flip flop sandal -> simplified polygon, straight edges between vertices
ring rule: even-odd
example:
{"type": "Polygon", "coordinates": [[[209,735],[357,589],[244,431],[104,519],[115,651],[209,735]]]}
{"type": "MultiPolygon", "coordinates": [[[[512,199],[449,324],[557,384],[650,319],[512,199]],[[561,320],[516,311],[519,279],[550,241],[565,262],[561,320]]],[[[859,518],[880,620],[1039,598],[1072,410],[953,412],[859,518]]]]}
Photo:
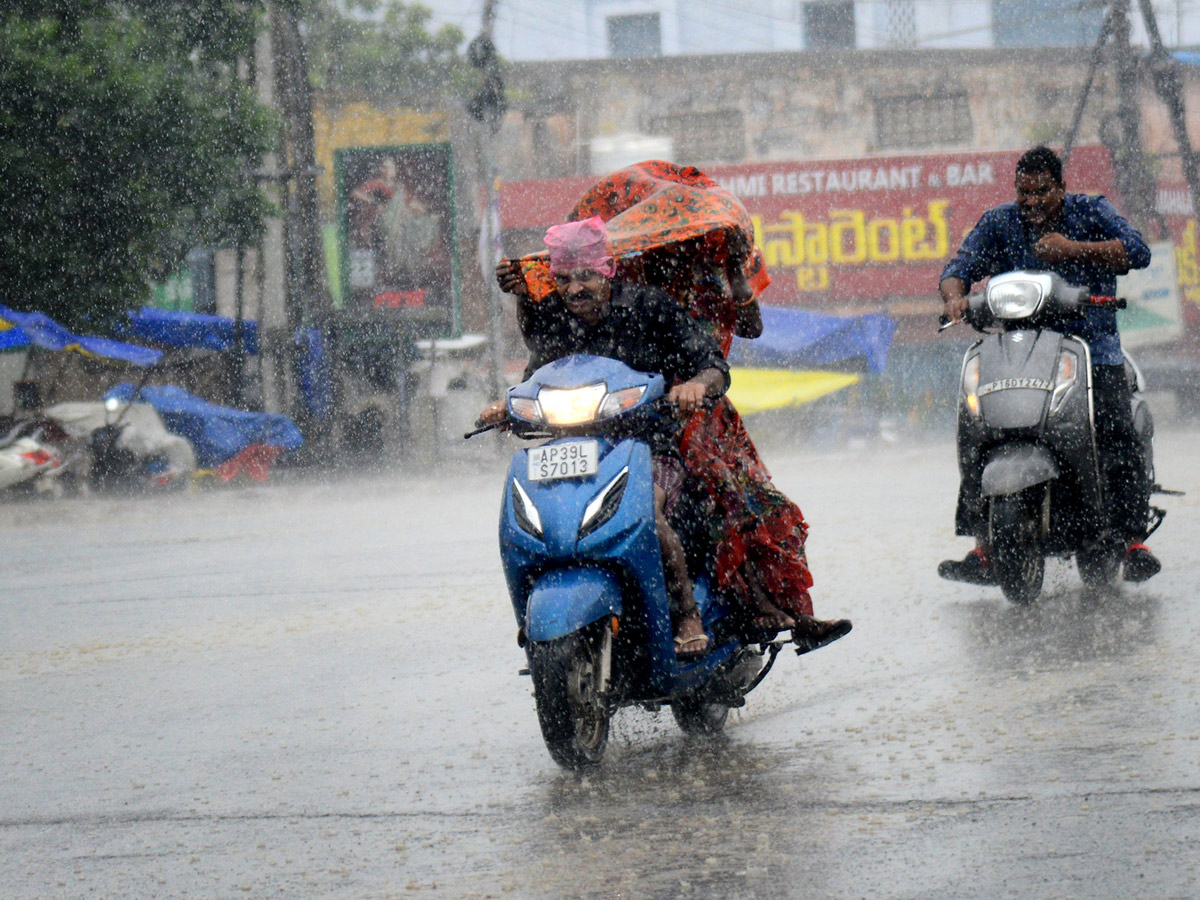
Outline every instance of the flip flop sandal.
{"type": "Polygon", "coordinates": [[[709,648],[709,637],[705,632],[686,639],[676,637],[674,640],[677,658],[686,659],[701,657],[707,653],[709,648]],[[691,645],[699,642],[703,642],[701,646],[697,649],[690,650],[686,649],[691,645]]]}

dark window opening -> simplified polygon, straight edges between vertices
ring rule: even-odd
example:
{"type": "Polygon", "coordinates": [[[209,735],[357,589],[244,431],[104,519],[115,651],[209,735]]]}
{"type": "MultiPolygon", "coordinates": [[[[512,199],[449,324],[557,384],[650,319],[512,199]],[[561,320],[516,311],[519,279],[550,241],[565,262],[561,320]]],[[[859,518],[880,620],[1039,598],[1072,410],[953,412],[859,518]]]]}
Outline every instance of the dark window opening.
{"type": "Polygon", "coordinates": [[[801,5],[805,44],[808,49],[826,49],[853,48],[855,44],[855,15],[853,2],[830,2],[824,0],[820,2],[806,2],[801,5]]]}
{"type": "Polygon", "coordinates": [[[942,145],[968,143],[973,135],[973,124],[966,93],[927,96],[923,95],[882,98],[875,100],[876,135],[879,148],[915,148],[942,145]]]}
{"type": "Polygon", "coordinates": [[[632,15],[612,16],[606,19],[607,35],[609,55],[614,58],[630,58],[657,57],[662,55],[661,44],[660,18],[658,13],[632,15]]]}
{"type": "Polygon", "coordinates": [[[996,47],[1042,46],[1076,46],[1093,44],[1098,37],[1107,4],[1088,4],[1073,0],[992,0],[992,13],[994,41],[996,47]]]}

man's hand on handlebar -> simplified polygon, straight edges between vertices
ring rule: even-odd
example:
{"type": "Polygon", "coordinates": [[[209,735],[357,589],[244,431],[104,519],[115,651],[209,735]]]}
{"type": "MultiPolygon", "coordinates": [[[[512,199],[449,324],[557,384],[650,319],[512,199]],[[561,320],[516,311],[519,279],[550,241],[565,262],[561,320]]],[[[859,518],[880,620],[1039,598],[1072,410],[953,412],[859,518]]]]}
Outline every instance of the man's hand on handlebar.
{"type": "Polygon", "coordinates": [[[509,426],[507,419],[507,409],[505,400],[496,400],[485,406],[479,417],[479,421],[482,425],[494,427],[500,430],[507,430],[509,426]]]}
{"type": "Polygon", "coordinates": [[[963,320],[968,307],[968,301],[966,297],[961,297],[952,299],[944,300],[943,309],[943,316],[948,319],[950,324],[957,324],[963,320]]]}
{"type": "Polygon", "coordinates": [[[947,327],[947,324],[956,324],[962,321],[968,309],[967,286],[964,280],[951,276],[942,280],[939,285],[939,292],[943,302],[942,327],[947,327]]]}

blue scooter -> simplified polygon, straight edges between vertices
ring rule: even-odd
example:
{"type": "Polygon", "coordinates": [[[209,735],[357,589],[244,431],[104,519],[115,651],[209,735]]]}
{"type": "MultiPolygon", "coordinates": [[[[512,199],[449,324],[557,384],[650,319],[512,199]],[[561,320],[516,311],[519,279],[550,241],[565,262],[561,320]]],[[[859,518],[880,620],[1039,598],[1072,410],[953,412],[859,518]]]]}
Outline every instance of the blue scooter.
{"type": "Polygon", "coordinates": [[[551,756],[565,768],[580,770],[599,765],[606,747],[612,714],[620,707],[636,704],[654,710],[669,705],[679,726],[687,733],[712,734],[722,730],[730,708],[744,705],[744,696],[763,680],[784,644],[772,634],[749,634],[726,599],[711,587],[711,564],[694,581],[694,594],[712,649],[699,659],[678,660],[655,519],[651,451],[643,436],[672,413],[662,376],[636,371],[613,359],[578,354],[550,363],[507,393],[507,423],[517,437],[551,439],[514,455],[507,477],[499,526],[502,563],[518,625],[518,642],[527,655],[541,730],[551,756]]]}

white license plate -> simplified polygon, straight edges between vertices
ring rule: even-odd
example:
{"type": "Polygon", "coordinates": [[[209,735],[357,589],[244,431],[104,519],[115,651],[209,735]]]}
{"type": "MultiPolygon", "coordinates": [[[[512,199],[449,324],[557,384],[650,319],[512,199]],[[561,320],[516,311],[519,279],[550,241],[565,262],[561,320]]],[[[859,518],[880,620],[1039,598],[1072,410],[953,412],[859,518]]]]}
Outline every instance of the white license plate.
{"type": "Polygon", "coordinates": [[[529,449],[528,454],[528,478],[534,481],[582,477],[595,474],[598,469],[598,443],[595,439],[551,444],[529,449]]]}

